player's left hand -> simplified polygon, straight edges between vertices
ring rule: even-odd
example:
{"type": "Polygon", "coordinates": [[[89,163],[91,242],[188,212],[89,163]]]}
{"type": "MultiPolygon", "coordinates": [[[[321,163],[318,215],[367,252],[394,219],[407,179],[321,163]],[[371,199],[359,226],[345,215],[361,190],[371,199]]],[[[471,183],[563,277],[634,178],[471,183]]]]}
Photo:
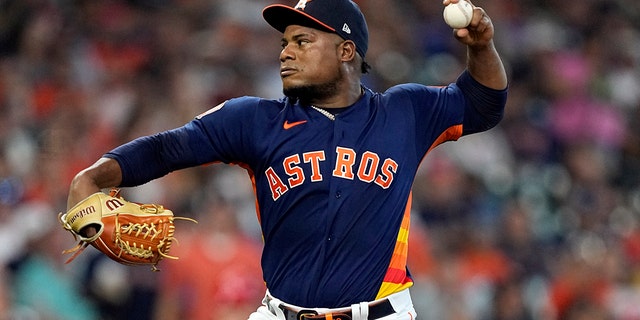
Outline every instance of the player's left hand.
{"type": "MultiPolygon", "coordinates": [[[[493,38],[494,34],[494,28],[491,20],[483,8],[475,6],[470,0],[465,0],[473,6],[473,15],[470,24],[466,28],[456,29],[454,31],[454,35],[457,40],[466,45],[472,47],[481,47],[489,45],[493,38]]],[[[443,5],[446,6],[450,4],[459,2],[459,0],[443,0],[443,5]]]]}
{"type": "Polygon", "coordinates": [[[174,236],[175,230],[174,220],[183,220],[196,221],[192,219],[183,217],[175,217],[172,211],[156,204],[141,204],[128,201],[121,197],[118,189],[113,189],[108,195],[101,192],[97,192],[81,201],[71,208],[68,212],[59,214],[59,219],[64,229],[70,231],[76,240],[80,239],[77,246],[63,253],[74,253],[66,263],[70,262],[90,244],[113,260],[126,265],[151,265],[153,270],[157,270],[156,266],[160,260],[165,258],[178,259],[168,254],[172,243],[176,240],[174,236]]]}

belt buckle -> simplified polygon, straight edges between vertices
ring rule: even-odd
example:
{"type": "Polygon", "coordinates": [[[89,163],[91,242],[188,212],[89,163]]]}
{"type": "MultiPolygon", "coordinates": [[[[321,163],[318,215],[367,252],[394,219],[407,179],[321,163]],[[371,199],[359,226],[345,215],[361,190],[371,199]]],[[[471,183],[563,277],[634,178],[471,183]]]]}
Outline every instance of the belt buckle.
{"type": "Polygon", "coordinates": [[[297,320],[306,320],[304,319],[308,316],[315,316],[319,313],[313,310],[302,309],[304,310],[300,310],[297,314],[297,320]]]}

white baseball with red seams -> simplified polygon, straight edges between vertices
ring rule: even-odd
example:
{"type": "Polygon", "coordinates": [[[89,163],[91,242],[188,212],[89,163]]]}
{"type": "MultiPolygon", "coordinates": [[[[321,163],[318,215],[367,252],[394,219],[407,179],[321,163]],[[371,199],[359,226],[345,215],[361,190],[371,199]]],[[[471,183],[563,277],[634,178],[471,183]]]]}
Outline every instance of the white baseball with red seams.
{"type": "Polygon", "coordinates": [[[445,21],[451,28],[458,29],[467,27],[471,21],[473,13],[473,6],[468,2],[464,0],[461,0],[457,3],[451,3],[444,8],[443,15],[445,21]]]}

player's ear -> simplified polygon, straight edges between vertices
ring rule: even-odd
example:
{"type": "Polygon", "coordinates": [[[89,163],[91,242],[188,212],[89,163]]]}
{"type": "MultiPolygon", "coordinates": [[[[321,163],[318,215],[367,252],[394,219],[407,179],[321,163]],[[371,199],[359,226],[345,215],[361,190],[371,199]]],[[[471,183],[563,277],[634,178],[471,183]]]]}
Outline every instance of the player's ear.
{"type": "Polygon", "coordinates": [[[348,62],[354,60],[356,55],[356,48],[355,43],[351,40],[345,40],[340,44],[338,48],[340,57],[342,62],[348,62]]]}

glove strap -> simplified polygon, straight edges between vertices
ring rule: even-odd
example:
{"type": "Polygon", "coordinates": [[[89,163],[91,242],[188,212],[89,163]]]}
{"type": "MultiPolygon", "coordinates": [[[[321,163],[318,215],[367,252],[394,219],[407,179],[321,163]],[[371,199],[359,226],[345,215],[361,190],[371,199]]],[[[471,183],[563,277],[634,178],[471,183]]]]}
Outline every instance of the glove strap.
{"type": "Polygon", "coordinates": [[[63,251],[63,254],[67,254],[72,253],[74,254],[64,263],[67,264],[74,260],[78,255],[84,251],[88,245],[90,243],[81,241],[73,248],[69,249],[63,251]]]}

